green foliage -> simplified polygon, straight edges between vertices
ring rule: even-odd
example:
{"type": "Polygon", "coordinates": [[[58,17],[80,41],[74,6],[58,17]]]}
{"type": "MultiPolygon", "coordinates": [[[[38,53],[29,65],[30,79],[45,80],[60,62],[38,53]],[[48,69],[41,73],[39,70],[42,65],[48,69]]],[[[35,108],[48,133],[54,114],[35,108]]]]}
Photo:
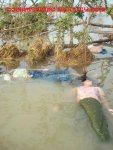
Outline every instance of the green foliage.
{"type": "Polygon", "coordinates": [[[0,17],[1,15],[0,24],[0,30],[4,28],[8,28],[9,24],[10,25],[13,18],[13,17],[10,13],[6,12],[2,9],[0,9],[0,17]]]}
{"type": "Polygon", "coordinates": [[[72,25],[72,22],[71,18],[72,18],[70,14],[68,12],[68,14],[63,17],[62,17],[57,21],[55,25],[56,25],[56,28],[64,31],[69,29],[72,25]]]}
{"type": "Polygon", "coordinates": [[[109,15],[113,15],[113,4],[111,7],[107,9],[107,14],[109,15]]]}
{"type": "Polygon", "coordinates": [[[84,12],[76,12],[75,15],[76,16],[81,19],[83,18],[84,14],[84,12]]]}
{"type": "Polygon", "coordinates": [[[97,6],[97,7],[100,6],[100,5],[102,1],[103,0],[89,0],[91,1],[87,0],[84,0],[84,2],[88,7],[92,7],[97,6]]]}
{"type": "Polygon", "coordinates": [[[26,23],[27,24],[31,24],[32,23],[31,27],[34,31],[35,32],[36,31],[41,32],[47,27],[46,24],[48,19],[46,13],[36,12],[32,12],[30,13],[24,14],[24,19],[26,23]]]}
{"type": "Polygon", "coordinates": [[[111,17],[113,21],[113,5],[109,8],[107,8],[107,14],[111,16],[111,17]]]}
{"type": "MultiPolygon", "coordinates": [[[[2,9],[0,9],[0,14],[1,18],[0,23],[0,30],[8,29],[11,32],[7,32],[7,34],[16,35],[16,36],[21,38],[23,37],[27,37],[36,33],[40,33],[44,31],[47,31],[48,25],[49,27],[48,22],[51,22],[50,13],[44,12],[26,12],[14,13],[6,12],[2,9]],[[13,29],[14,30],[11,30],[9,29],[13,29]]],[[[73,28],[76,23],[77,25],[82,18],[83,20],[84,12],[77,12],[73,13],[71,12],[67,12],[69,13],[65,13],[54,22],[56,22],[54,26],[57,29],[58,37],[64,38],[65,31],[71,31],[70,36],[73,35],[73,28]]],[[[61,1],[63,0],[55,0],[57,1],[65,7],[72,7],[73,3],[69,0],[61,1]]],[[[23,6],[23,4],[20,0],[18,1],[15,0],[13,4],[10,6],[17,7],[23,6]]],[[[35,5],[35,7],[41,7],[46,6],[45,3],[47,1],[43,0],[39,3],[38,1],[35,5]]],[[[83,31],[80,32],[82,33],[76,33],[75,36],[76,38],[77,36],[78,40],[81,40],[82,36],[81,36],[83,31]]],[[[89,1],[86,0],[86,4],[88,2],[89,4],[89,1]]],[[[92,0],[93,3],[95,3],[95,0],[92,0]]],[[[88,42],[89,41],[92,39],[88,38],[88,42]]],[[[55,1],[53,0],[53,5],[55,1]]],[[[54,13],[53,16],[54,18],[54,13]]],[[[79,5],[78,7],[80,7],[79,5]]]]}
{"type": "Polygon", "coordinates": [[[22,3],[21,4],[21,0],[15,0],[12,5],[12,7],[21,7],[22,3]]]}
{"type": "Polygon", "coordinates": [[[70,4],[72,2],[69,0],[55,0],[59,2],[64,2],[66,4],[70,4]]]}
{"type": "MultiPolygon", "coordinates": [[[[0,9],[0,14],[1,18],[0,23],[0,30],[9,29],[9,30],[13,28],[14,28],[13,32],[15,36],[16,35],[20,37],[24,37],[32,34],[37,32],[39,33],[43,31],[47,30],[47,26],[48,18],[49,18],[46,12],[45,13],[43,12],[44,13],[38,12],[33,12],[29,13],[31,12],[25,13],[26,12],[17,13],[13,13],[7,12],[2,9],[0,9]]],[[[20,3],[16,3],[15,1],[14,6],[20,6],[20,3]]],[[[43,6],[43,4],[41,3],[39,3],[38,6],[43,6]]],[[[10,31],[9,34],[11,34],[10,31]]]]}
{"type": "Polygon", "coordinates": [[[74,37],[78,39],[79,42],[81,42],[85,40],[85,43],[88,43],[92,41],[92,40],[89,34],[84,34],[84,30],[82,31],[81,31],[74,33],[74,37]]]}

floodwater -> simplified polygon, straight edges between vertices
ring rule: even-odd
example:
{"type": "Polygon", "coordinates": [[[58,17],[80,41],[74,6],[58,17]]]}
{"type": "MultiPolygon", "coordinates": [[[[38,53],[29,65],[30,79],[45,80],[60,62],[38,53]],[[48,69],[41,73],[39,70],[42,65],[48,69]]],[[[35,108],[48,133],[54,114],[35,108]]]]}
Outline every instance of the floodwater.
{"type": "MultiPolygon", "coordinates": [[[[111,136],[111,141],[108,143],[104,143],[100,142],[97,136],[91,127],[90,123],[87,116],[81,107],[76,103],[76,99],[72,91],[73,85],[66,83],[50,82],[36,79],[36,80],[29,79],[31,80],[15,81],[7,82],[0,80],[0,150],[113,150],[113,115],[106,114],[108,121],[109,128],[111,136]]],[[[107,96],[108,103],[112,109],[113,107],[113,59],[105,58],[104,60],[98,59],[94,62],[88,67],[88,76],[98,81],[99,86],[103,88],[107,96]]],[[[50,33],[50,38],[53,38],[53,34],[50,33]]],[[[95,38],[100,37],[92,34],[95,38]]],[[[109,23],[108,19],[106,23],[109,23]]],[[[67,41],[69,39],[66,37],[67,41]]]]}
{"type": "MultiPolygon", "coordinates": [[[[22,80],[8,82],[0,80],[0,150],[53,150],[99,150],[113,150],[113,137],[109,143],[103,143],[99,140],[97,136],[91,127],[90,123],[85,113],[81,107],[76,103],[76,99],[72,91],[73,85],[66,83],[53,82],[45,81],[37,79],[35,80],[31,79],[27,80],[22,80]]],[[[113,75],[112,77],[113,71],[113,65],[112,60],[104,60],[104,66],[102,61],[96,61],[88,67],[89,73],[88,71],[88,76],[98,80],[98,82],[105,91],[107,95],[109,105],[113,108],[113,75]],[[106,77],[102,74],[106,72],[106,68],[107,70],[106,77]],[[97,68],[99,69],[97,73],[97,68]]],[[[107,114],[108,123],[110,132],[112,137],[113,131],[113,115],[107,114]]]]}

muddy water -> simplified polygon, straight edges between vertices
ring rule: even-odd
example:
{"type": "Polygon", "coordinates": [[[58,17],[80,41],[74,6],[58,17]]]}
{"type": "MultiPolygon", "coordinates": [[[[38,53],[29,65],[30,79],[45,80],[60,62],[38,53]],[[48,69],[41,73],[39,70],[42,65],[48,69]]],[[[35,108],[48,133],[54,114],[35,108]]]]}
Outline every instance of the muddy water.
{"type": "MultiPolygon", "coordinates": [[[[110,143],[101,143],[94,132],[91,127],[88,119],[86,115],[82,109],[77,105],[76,100],[72,92],[72,86],[66,83],[60,83],[50,82],[39,80],[31,80],[26,81],[12,81],[10,82],[0,81],[0,150],[32,150],[30,149],[37,150],[76,150],[107,150],[105,149],[112,150],[113,148],[113,137],[110,143]]],[[[113,68],[111,65],[110,67],[111,74],[110,72],[102,81],[102,74],[100,70],[97,75],[95,70],[89,71],[89,76],[93,76],[93,78],[98,78],[99,82],[102,83],[108,82],[105,85],[101,84],[108,94],[108,101],[111,107],[113,107],[113,102],[112,98],[113,96],[112,92],[113,86],[113,82],[109,81],[108,79],[112,80],[112,72],[113,68]]],[[[113,116],[108,115],[108,119],[110,131],[112,136],[113,130],[113,116]]],[[[97,68],[99,64],[92,64],[89,68],[89,70],[97,68]]]]}

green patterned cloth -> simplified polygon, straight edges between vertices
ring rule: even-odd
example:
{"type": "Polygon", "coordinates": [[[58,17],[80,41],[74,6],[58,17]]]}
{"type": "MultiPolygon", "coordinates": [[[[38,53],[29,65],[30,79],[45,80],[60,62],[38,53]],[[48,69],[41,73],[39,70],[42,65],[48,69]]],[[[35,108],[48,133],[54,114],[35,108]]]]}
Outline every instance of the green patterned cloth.
{"type": "Polygon", "coordinates": [[[88,116],[92,126],[96,133],[102,141],[108,141],[110,139],[110,135],[109,133],[107,121],[105,116],[104,115],[101,104],[95,99],[90,97],[86,98],[85,98],[81,100],[80,99],[80,104],[84,109],[88,116]]]}

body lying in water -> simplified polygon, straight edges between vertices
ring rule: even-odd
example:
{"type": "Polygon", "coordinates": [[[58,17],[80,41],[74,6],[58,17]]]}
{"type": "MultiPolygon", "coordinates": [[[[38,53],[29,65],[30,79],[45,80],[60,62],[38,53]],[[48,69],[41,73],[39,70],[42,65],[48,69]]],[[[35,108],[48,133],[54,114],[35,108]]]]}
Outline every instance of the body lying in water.
{"type": "MultiPolygon", "coordinates": [[[[12,79],[27,79],[31,78],[36,79],[36,78],[41,79],[52,81],[69,81],[69,82],[73,80],[76,77],[80,77],[82,76],[74,72],[72,72],[66,69],[62,70],[51,70],[47,68],[42,69],[28,70],[23,68],[19,68],[14,70],[13,70],[8,74],[9,73],[5,74],[2,75],[4,80],[6,81],[10,81],[12,79]]],[[[81,78],[78,78],[78,80],[81,80],[81,78]]],[[[84,79],[84,74],[83,77],[84,79]]]]}
{"type": "Polygon", "coordinates": [[[93,86],[92,81],[90,80],[85,80],[83,83],[83,85],[76,88],[75,90],[77,98],[77,102],[79,103],[81,99],[82,100],[85,98],[91,97],[98,101],[99,103],[100,101],[100,105],[101,104],[108,109],[108,111],[112,113],[113,115],[113,109],[112,109],[108,106],[108,102],[107,102],[105,94],[103,90],[99,87],[97,87],[93,86]]]}
{"type": "Polygon", "coordinates": [[[88,80],[85,80],[83,83],[83,85],[76,88],[76,97],[77,101],[84,110],[89,118],[92,128],[94,129],[99,138],[103,141],[109,141],[111,136],[110,135],[109,129],[107,121],[107,118],[106,118],[102,107],[105,107],[113,116],[113,109],[110,108],[107,101],[105,97],[105,93],[103,91],[100,87],[95,87],[92,85],[92,81],[88,80]]]}

